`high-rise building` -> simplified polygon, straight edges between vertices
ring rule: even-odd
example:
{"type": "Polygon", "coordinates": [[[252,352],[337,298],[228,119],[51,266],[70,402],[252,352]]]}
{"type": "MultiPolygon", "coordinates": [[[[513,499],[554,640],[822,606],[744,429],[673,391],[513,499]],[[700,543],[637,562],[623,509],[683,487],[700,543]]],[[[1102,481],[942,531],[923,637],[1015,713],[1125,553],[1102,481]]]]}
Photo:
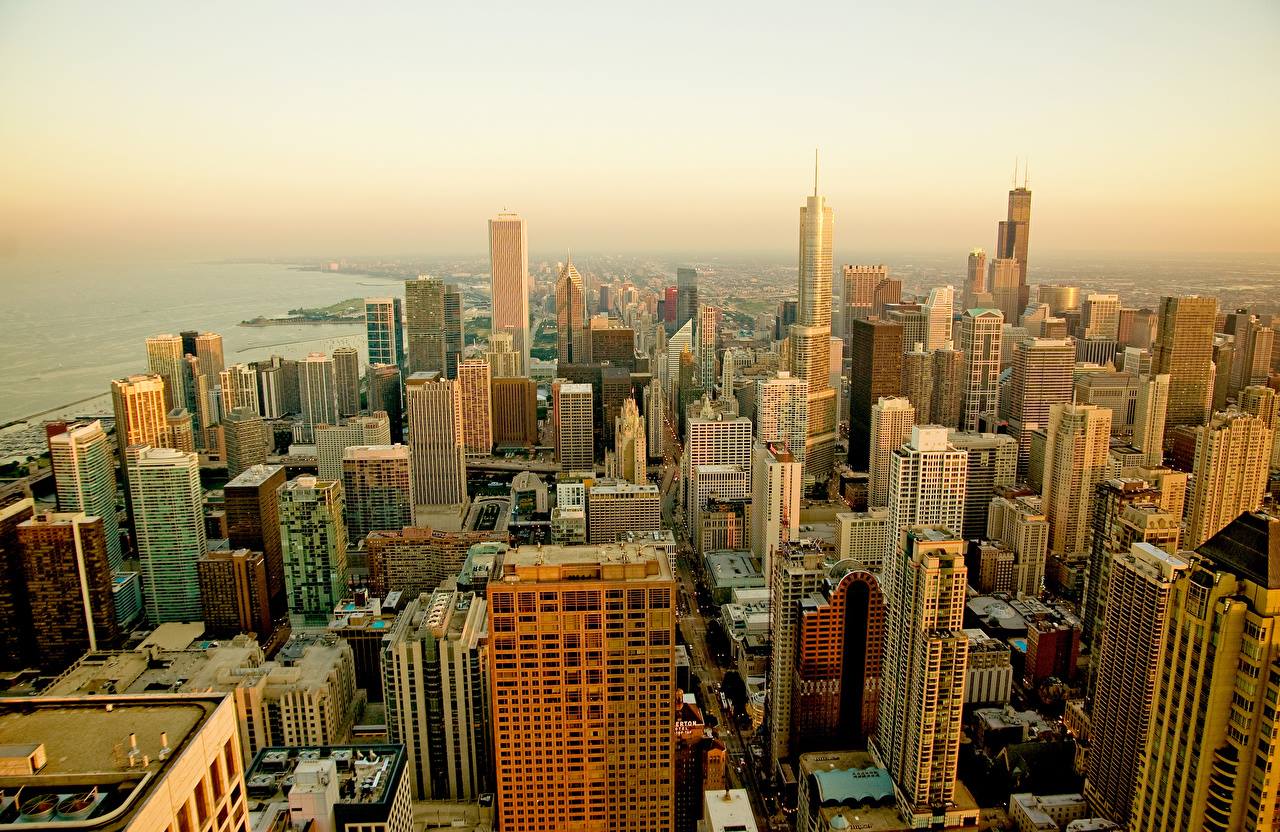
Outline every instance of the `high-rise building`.
{"type": "Polygon", "coordinates": [[[1209,424],[1197,427],[1190,503],[1187,507],[1187,532],[1184,544],[1186,548],[1197,548],[1242,513],[1253,511],[1261,506],[1269,474],[1273,434],[1260,418],[1244,413],[1230,411],[1215,415],[1209,424]]]}
{"type": "Polygon", "coordinates": [[[771,771],[794,754],[792,732],[795,708],[793,700],[795,671],[798,654],[798,636],[803,601],[819,591],[827,575],[829,565],[820,547],[811,541],[786,542],[775,553],[769,577],[770,630],[773,652],[769,668],[769,682],[766,748],[771,771]]]}
{"type": "Polygon", "coordinates": [[[370,364],[392,365],[399,368],[405,366],[405,357],[402,302],[398,296],[365,298],[365,313],[368,360],[370,364]]]}
{"type": "Polygon", "coordinates": [[[463,503],[466,498],[465,452],[462,403],[459,382],[445,379],[440,373],[415,373],[409,377],[406,386],[415,505],[447,505],[463,503]]]}
{"type": "Polygon", "coordinates": [[[344,501],[341,483],[304,475],[287,482],[278,492],[281,541],[289,615],[297,626],[325,626],[347,587],[347,536],[344,518],[344,501]]]}
{"type": "Polygon", "coordinates": [[[948,429],[936,426],[914,426],[909,440],[891,453],[890,468],[888,556],[899,551],[902,544],[901,536],[908,529],[920,525],[937,526],[954,530],[963,528],[968,464],[968,454],[950,445],[948,429]]]}
{"type": "Polygon", "coordinates": [[[371,414],[380,411],[387,413],[391,443],[401,443],[404,437],[403,390],[401,369],[397,366],[386,364],[371,364],[366,373],[368,388],[367,412],[371,414]]]}
{"type": "Polygon", "coordinates": [[[332,356],[334,362],[338,415],[342,417],[359,415],[360,409],[360,386],[359,353],[354,347],[344,346],[334,349],[332,356]]]}
{"type": "Polygon", "coordinates": [[[370,532],[397,530],[413,524],[413,500],[409,448],[402,445],[348,446],[344,452],[342,467],[342,480],[348,541],[356,542],[363,540],[370,532]]]}
{"type": "Polygon", "coordinates": [[[513,213],[503,213],[488,222],[491,271],[492,320],[491,331],[509,333],[512,337],[514,350],[520,357],[516,375],[528,375],[530,370],[530,350],[532,343],[530,335],[529,284],[526,227],[524,219],[513,213]]]}
{"type": "Polygon", "coordinates": [[[487,606],[484,594],[461,591],[451,579],[437,589],[420,595],[399,615],[385,643],[382,656],[389,739],[404,746],[415,800],[471,801],[493,788],[489,772],[493,746],[490,695],[485,663],[487,606]]]}
{"type": "MultiPolygon", "coordinates": [[[[894,781],[901,811],[914,828],[976,824],[977,809],[960,809],[955,800],[969,640],[962,631],[968,574],[964,559],[965,545],[948,527],[931,526],[906,527],[898,541],[898,552],[886,558],[881,583],[888,609],[885,621],[879,723],[873,747],[894,781]]],[[[909,472],[909,465],[895,465],[895,471],[909,472]]],[[[910,476],[898,481],[906,485],[910,476]]]]}
{"type": "Polygon", "coordinates": [[[556,301],[558,336],[558,365],[585,363],[589,361],[585,304],[585,290],[582,278],[569,257],[561,268],[556,284],[556,301]]]}
{"type": "Polygon", "coordinates": [[[836,391],[830,387],[830,362],[832,311],[832,255],[833,211],[817,192],[816,159],[814,193],[800,210],[799,259],[799,299],[797,309],[797,323],[791,328],[790,339],[792,374],[808,383],[808,434],[804,459],[805,475],[824,482],[833,470],[837,423],[836,391]]]}
{"type": "Polygon", "coordinates": [[[716,353],[718,308],[703,304],[698,309],[696,332],[697,345],[696,356],[698,364],[698,375],[703,392],[714,397],[716,380],[716,353]]]}
{"type": "Polygon", "coordinates": [[[647,483],[648,454],[646,448],[647,434],[644,421],[633,398],[628,398],[623,404],[622,411],[615,421],[614,455],[617,462],[617,476],[624,480],[638,485],[647,483]]]}
{"type": "Polygon", "coordinates": [[[1190,566],[1182,556],[1168,553],[1148,543],[1135,543],[1128,553],[1121,553],[1112,560],[1105,612],[1106,634],[1097,661],[1096,684],[1090,720],[1099,729],[1091,732],[1088,771],[1083,793],[1098,812],[1123,824],[1129,820],[1151,713],[1152,692],[1162,674],[1159,660],[1165,640],[1173,586],[1190,566]]]}
{"type": "Polygon", "coordinates": [[[1251,385],[1242,389],[1238,394],[1239,409],[1260,419],[1272,435],[1270,466],[1272,470],[1280,468],[1280,394],[1270,387],[1261,385],[1251,385]]]}
{"type": "Polygon", "coordinates": [[[563,472],[594,471],[594,454],[593,429],[594,421],[592,388],[590,384],[577,384],[558,379],[552,386],[552,417],[555,431],[557,459],[563,472]]]}
{"type": "Polygon", "coordinates": [[[221,334],[210,332],[201,332],[195,335],[192,345],[193,349],[187,350],[184,341],[184,352],[193,355],[197,358],[199,374],[208,380],[210,386],[216,385],[219,374],[225,367],[223,340],[221,334]]]}
{"type": "Polygon", "coordinates": [[[849,411],[849,464],[857,471],[868,471],[871,433],[871,409],[879,399],[899,395],[900,391],[904,346],[902,325],[877,319],[854,320],[850,328],[851,356],[849,411]]]}
{"type": "Polygon", "coordinates": [[[587,487],[586,510],[587,542],[591,544],[615,543],[621,540],[627,531],[652,532],[661,530],[661,496],[657,485],[647,483],[638,485],[630,482],[615,482],[587,487]]]}
{"type": "Polygon", "coordinates": [[[979,431],[982,418],[996,411],[999,397],[999,381],[1003,327],[1006,318],[998,309],[969,309],[962,315],[960,331],[960,351],[963,355],[961,375],[961,416],[960,429],[968,431],[979,431]]]}
{"type": "Polygon", "coordinates": [[[675,313],[675,329],[679,330],[689,321],[695,318],[699,304],[698,274],[696,268],[686,268],[682,267],[677,269],[677,279],[675,313]]]}
{"type": "Polygon", "coordinates": [[[491,550],[506,551],[507,531],[485,531],[455,532],[416,526],[411,526],[395,531],[373,532],[365,540],[365,550],[368,558],[369,584],[372,591],[378,594],[397,592],[409,597],[431,592],[445,580],[468,572],[467,562],[471,548],[483,543],[491,550]]]}
{"type": "Polygon", "coordinates": [[[184,408],[179,407],[168,412],[165,419],[165,430],[160,442],[163,446],[187,452],[192,452],[196,450],[195,444],[193,419],[190,413],[184,408]]]}
{"type": "Polygon", "coordinates": [[[887,266],[881,265],[845,265],[842,270],[843,284],[843,327],[841,331],[847,342],[852,328],[852,321],[869,318],[878,314],[875,310],[875,300],[876,288],[888,278],[887,266]]]}
{"type": "Polygon", "coordinates": [[[996,253],[996,258],[1006,258],[1015,260],[1017,264],[1018,283],[1021,293],[1019,297],[1019,310],[1026,307],[1028,299],[1027,280],[1027,271],[1031,194],[1024,181],[1023,187],[1016,187],[1016,168],[1014,188],[1008,193],[1008,208],[1006,220],[999,223],[996,253]]]}
{"type": "Polygon", "coordinates": [[[1014,579],[1013,593],[1019,597],[1039,597],[1043,586],[1049,539],[1048,521],[1043,511],[1043,503],[1037,496],[1002,493],[991,500],[985,537],[997,542],[1012,552],[1014,559],[1014,579]]]}
{"type": "Polygon", "coordinates": [[[985,307],[991,305],[990,285],[988,281],[987,258],[985,251],[979,247],[970,251],[968,256],[965,286],[962,300],[964,309],[985,307]]]}
{"type": "Polygon", "coordinates": [[[927,424],[932,422],[931,402],[933,383],[932,373],[933,361],[933,353],[924,349],[920,344],[902,353],[902,378],[900,388],[900,394],[911,402],[916,411],[916,417],[919,422],[927,424]]]}
{"type": "MultiPolygon", "coordinates": [[[[259,411],[267,419],[279,419],[285,415],[283,399],[283,368],[256,361],[255,366],[258,377],[259,401],[259,411]]],[[[198,426],[203,430],[202,419],[198,407],[189,396],[189,408],[195,413],[198,426]]]]}
{"type": "Polygon", "coordinates": [[[1050,527],[1050,552],[1069,555],[1088,552],[1095,488],[1107,472],[1111,414],[1109,410],[1091,405],[1055,404],[1050,409],[1044,458],[1043,492],[1045,511],[1050,527]]]}
{"type": "Polygon", "coordinates": [[[756,381],[755,387],[755,414],[756,438],[766,443],[777,443],[783,445],[790,454],[798,460],[803,460],[807,433],[808,411],[807,383],[802,379],[796,378],[786,371],[779,371],[774,377],[756,381]]]}
{"type": "Polygon", "coordinates": [[[1037,289],[1037,297],[1040,303],[1048,305],[1053,316],[1060,316],[1067,312],[1079,311],[1081,306],[1080,291],[1079,287],[1059,284],[1038,284],[1037,289]]]}
{"type": "Polygon", "coordinates": [[[937,349],[952,341],[952,321],[954,313],[954,288],[950,285],[932,288],[924,308],[927,320],[925,345],[928,350],[937,349]]]}
{"type": "Polygon", "coordinates": [[[201,595],[202,618],[208,633],[219,638],[232,637],[241,633],[251,633],[264,640],[274,631],[265,558],[263,554],[245,549],[209,551],[197,564],[197,576],[201,595]]]}
{"type": "Polygon", "coordinates": [[[445,370],[447,378],[456,379],[458,366],[462,359],[465,326],[461,292],[454,287],[446,286],[443,298],[444,327],[445,370]]]}
{"type": "Polygon", "coordinates": [[[538,443],[537,397],[537,383],[531,379],[518,377],[493,377],[491,381],[491,394],[493,414],[493,442],[496,447],[532,447],[538,443]]]}
{"type": "Polygon", "coordinates": [[[334,359],[319,352],[311,352],[299,365],[299,391],[303,421],[312,432],[317,424],[336,424],[338,420],[338,405],[334,359]]]}
{"type": "Polygon", "coordinates": [[[915,409],[908,399],[899,397],[882,398],[871,409],[869,464],[868,504],[872,509],[888,506],[889,490],[889,463],[892,452],[908,440],[916,423],[915,409]]]}
{"type": "Polygon", "coordinates": [[[222,370],[216,378],[220,393],[220,412],[225,415],[237,408],[246,408],[256,413],[260,413],[260,396],[258,380],[258,371],[253,366],[241,363],[222,370]]]}
{"type": "Polygon", "coordinates": [[[963,432],[948,431],[948,442],[956,449],[964,452],[967,456],[966,488],[964,518],[959,534],[966,540],[982,538],[987,530],[987,516],[991,508],[991,501],[1001,488],[1012,486],[1017,482],[1017,442],[1010,436],[1001,434],[963,432]]]}
{"type": "Polygon", "coordinates": [[[445,335],[445,284],[439,279],[420,274],[417,279],[405,281],[405,303],[408,370],[410,374],[421,372],[439,372],[443,375],[447,370],[445,335]]]}
{"type": "Polygon", "coordinates": [[[462,425],[465,453],[469,456],[488,456],[492,451],[494,443],[493,434],[494,415],[491,400],[491,371],[489,363],[482,359],[467,359],[458,365],[457,379],[459,386],[463,412],[462,425]]]}
{"type": "Polygon", "coordinates": [[[316,449],[318,477],[322,480],[341,481],[343,473],[343,459],[346,448],[354,446],[379,446],[392,444],[390,420],[385,413],[375,412],[371,415],[346,419],[341,425],[321,425],[314,432],[314,442],[316,449]]]}
{"type": "Polygon", "coordinates": [[[507,552],[488,584],[489,677],[495,757],[497,816],[503,828],[606,828],[620,832],[668,830],[673,824],[674,777],[675,583],[666,552],[642,543],[592,547],[525,547],[507,552]],[[558,623],[548,637],[532,642],[517,637],[517,619],[530,613],[558,623]],[[527,705],[551,698],[564,702],[564,721],[548,719],[544,709],[527,705]],[[618,634],[597,645],[591,622],[603,618],[605,632],[618,634]],[[643,644],[645,662],[629,658],[627,643],[643,644]],[[609,750],[624,747],[628,752],[609,761],[609,750]],[[565,776],[545,776],[560,770],[565,776]]]}
{"type": "Polygon", "coordinates": [[[591,327],[588,332],[588,340],[589,354],[593,363],[606,363],[631,370],[636,367],[635,330],[619,326],[591,327]]]}
{"type": "Polygon", "coordinates": [[[1009,432],[1018,442],[1018,475],[1025,479],[1030,452],[1031,436],[1035,431],[1047,429],[1050,408],[1056,404],[1073,402],[1073,371],[1075,363],[1075,349],[1070,339],[1053,339],[1032,337],[1019,340],[1014,344],[1012,371],[1008,403],[1009,432]]]}
{"type": "Polygon", "coordinates": [[[118,445],[117,454],[122,467],[127,457],[126,450],[131,445],[147,445],[160,448],[165,432],[167,410],[164,399],[164,380],[157,374],[139,374],[112,381],[111,386],[114,414],[114,429],[118,445]]]}
{"type": "Polygon", "coordinates": [[[1084,339],[1119,340],[1119,328],[1121,305],[1119,296],[1115,294],[1090,293],[1086,297],[1081,321],[1084,339]]]}
{"type": "Polygon", "coordinates": [[[67,424],[64,430],[49,437],[48,444],[58,507],[61,512],[81,512],[101,518],[108,560],[112,572],[120,571],[123,565],[116,501],[116,473],[111,443],[98,420],[67,424]]]}
{"type": "Polygon", "coordinates": [[[112,590],[112,574],[102,519],[79,512],[39,513],[17,525],[16,536],[22,554],[26,609],[34,626],[37,662],[45,669],[60,672],[86,652],[113,646],[120,636],[112,590]]]}
{"type": "Polygon", "coordinates": [[[1214,374],[1212,363],[1213,340],[1217,314],[1217,300],[1210,297],[1162,297],[1156,342],[1152,354],[1152,373],[1170,375],[1166,423],[1169,428],[1184,425],[1202,425],[1208,422],[1214,374]]]}
{"type": "Polygon", "coordinates": [[[1280,693],[1280,681],[1274,674],[1276,618],[1280,600],[1274,553],[1280,543],[1280,521],[1270,515],[1249,513],[1239,517],[1198,549],[1202,559],[1174,577],[1165,618],[1160,668],[1149,681],[1152,686],[1145,744],[1138,747],[1130,829],[1146,832],[1169,829],[1274,829],[1277,824],[1277,785],[1272,775],[1278,755],[1270,739],[1278,730],[1273,702],[1280,693]]]}
{"type": "Polygon", "coordinates": [[[519,377],[521,358],[519,353],[514,350],[514,341],[512,335],[506,332],[494,332],[489,335],[488,346],[485,357],[489,364],[492,378],[502,378],[519,377]]]}
{"type": "Polygon", "coordinates": [[[878,722],[880,683],[886,606],[876,576],[870,571],[841,564],[829,571],[817,592],[800,601],[792,685],[790,751],[795,754],[863,746],[875,733],[878,722]]]}
{"type": "Polygon", "coordinates": [[[265,464],[273,443],[271,428],[256,412],[247,408],[235,408],[223,418],[222,423],[228,477],[233,479],[252,466],[265,464]]]}
{"type": "Polygon", "coordinates": [[[151,624],[199,620],[201,612],[196,562],[208,552],[198,458],[195,454],[164,448],[143,447],[136,449],[128,466],[128,482],[133,513],[134,537],[139,559],[146,614],[151,624]]]}
{"type": "Polygon", "coordinates": [[[287,608],[279,517],[279,504],[276,493],[287,481],[283,466],[261,465],[247,469],[224,486],[224,506],[230,547],[263,553],[267,579],[267,588],[273,621],[285,615],[287,608]]]}
{"type": "Polygon", "coordinates": [[[176,407],[185,406],[186,400],[182,339],[179,335],[165,334],[147,338],[146,345],[149,372],[160,376],[164,382],[164,395],[166,412],[176,407]]]}
{"type": "Polygon", "coordinates": [[[1145,466],[1153,468],[1160,467],[1163,463],[1163,442],[1170,378],[1166,373],[1139,377],[1134,420],[1133,445],[1143,453],[1145,466]]]}
{"type": "Polygon", "coordinates": [[[932,390],[929,398],[930,410],[930,423],[951,428],[959,425],[962,412],[964,359],[963,354],[949,345],[933,351],[931,365],[932,390]]]}
{"type": "Polygon", "coordinates": [[[699,467],[728,468],[743,475],[732,491],[722,490],[716,494],[723,499],[735,499],[747,496],[750,492],[750,479],[752,460],[752,425],[750,420],[744,417],[733,418],[715,411],[704,398],[705,405],[687,420],[685,452],[681,456],[681,478],[686,518],[696,535],[697,525],[694,521],[709,497],[713,494],[716,479],[724,481],[725,477],[698,479],[699,467]]]}
{"type": "Polygon", "coordinates": [[[20,670],[30,666],[35,656],[34,627],[26,597],[25,576],[21,547],[17,534],[17,526],[34,516],[34,502],[32,498],[15,495],[0,500],[0,667],[9,670],[20,670]]]}
{"type": "Polygon", "coordinates": [[[756,440],[752,452],[752,466],[751,545],[753,552],[760,562],[762,575],[772,575],[773,561],[779,548],[799,539],[800,523],[799,517],[803,482],[802,464],[783,444],[756,440]]]}

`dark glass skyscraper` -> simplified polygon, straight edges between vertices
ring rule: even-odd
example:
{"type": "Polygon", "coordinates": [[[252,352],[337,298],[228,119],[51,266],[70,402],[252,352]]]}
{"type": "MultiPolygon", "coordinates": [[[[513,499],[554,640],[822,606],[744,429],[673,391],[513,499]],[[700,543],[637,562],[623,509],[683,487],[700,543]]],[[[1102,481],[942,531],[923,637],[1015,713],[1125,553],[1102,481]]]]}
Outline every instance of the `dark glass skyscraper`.
{"type": "Polygon", "coordinates": [[[692,268],[677,268],[677,277],[676,329],[680,329],[688,321],[696,316],[699,300],[697,270],[692,268]]]}

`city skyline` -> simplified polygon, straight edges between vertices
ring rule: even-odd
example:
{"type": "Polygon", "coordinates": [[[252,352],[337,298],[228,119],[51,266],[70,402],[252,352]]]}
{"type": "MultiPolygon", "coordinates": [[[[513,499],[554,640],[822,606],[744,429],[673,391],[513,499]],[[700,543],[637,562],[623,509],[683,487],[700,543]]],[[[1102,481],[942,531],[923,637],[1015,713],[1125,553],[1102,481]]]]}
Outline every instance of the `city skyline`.
{"type": "Polygon", "coordinates": [[[1275,6],[1239,1],[1221,10],[1151,17],[1134,8],[1020,15],[1017,42],[1046,44],[1012,76],[992,34],[1010,23],[999,9],[954,11],[924,27],[911,11],[833,9],[823,33],[743,12],[725,33],[719,13],[682,9],[683,38],[669,39],[656,16],[619,27],[609,12],[583,16],[560,9],[519,10],[496,24],[483,13],[456,7],[430,16],[395,5],[369,15],[301,15],[287,5],[256,14],[252,28],[213,10],[151,15],[101,13],[92,6],[12,6],[0,15],[0,77],[6,77],[0,170],[10,182],[0,209],[17,219],[0,239],[5,257],[75,252],[86,255],[266,256],[321,249],[355,252],[485,251],[485,230],[471,219],[509,208],[529,220],[531,250],[743,250],[779,252],[789,249],[787,210],[814,144],[824,148],[824,191],[841,215],[844,238],[874,247],[994,247],[989,225],[1000,204],[989,183],[1009,179],[1015,158],[1029,158],[1032,191],[1038,187],[1036,251],[1275,251],[1280,173],[1267,142],[1278,122],[1261,86],[1236,81],[1274,73],[1275,6]],[[535,46],[545,35],[573,39],[589,75],[545,59],[535,46]],[[1137,65],[1163,80],[1135,105],[1125,78],[1137,65]],[[810,88],[790,55],[812,54],[830,84],[810,88]],[[522,126],[515,137],[487,129],[486,117],[499,110],[522,126]],[[846,65],[838,55],[856,30],[860,61],[846,65]],[[984,105],[981,93],[998,88],[1004,105],[984,105]],[[411,48],[425,31],[434,34],[432,50],[411,48]],[[80,139],[85,121],[98,125],[92,145],[80,139]],[[560,123],[567,112],[576,137],[566,142],[560,123]],[[468,45],[483,32],[485,49],[468,45]]]}

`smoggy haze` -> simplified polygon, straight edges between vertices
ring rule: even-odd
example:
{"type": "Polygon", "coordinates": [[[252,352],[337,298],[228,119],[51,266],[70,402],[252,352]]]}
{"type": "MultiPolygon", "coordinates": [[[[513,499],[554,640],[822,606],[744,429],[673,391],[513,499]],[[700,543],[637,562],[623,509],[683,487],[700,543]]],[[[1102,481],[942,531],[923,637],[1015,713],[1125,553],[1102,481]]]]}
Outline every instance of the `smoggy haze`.
{"type": "Polygon", "coordinates": [[[1275,83],[1280,67],[1280,5],[1261,2],[1172,3],[1122,10],[1110,4],[914,4],[892,11],[855,10],[845,3],[775,6],[647,4],[642,12],[527,4],[477,13],[467,4],[414,4],[341,14],[315,4],[7,3],[0,10],[0,253],[19,256],[125,254],[244,256],[303,252],[481,252],[486,246],[485,220],[505,206],[527,217],[532,249],[787,251],[795,248],[796,212],[811,184],[812,148],[823,148],[822,187],[835,211],[839,248],[939,250],[991,245],[1016,156],[1030,156],[1037,250],[1274,251],[1280,248],[1280,174],[1275,83]]]}

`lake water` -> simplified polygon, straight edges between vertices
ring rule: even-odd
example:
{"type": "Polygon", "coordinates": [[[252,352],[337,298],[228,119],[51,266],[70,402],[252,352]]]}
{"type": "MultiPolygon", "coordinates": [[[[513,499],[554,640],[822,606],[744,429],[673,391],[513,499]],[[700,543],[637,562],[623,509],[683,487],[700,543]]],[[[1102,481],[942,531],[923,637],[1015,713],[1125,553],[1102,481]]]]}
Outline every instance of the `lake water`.
{"type": "MultiPolygon", "coordinates": [[[[366,362],[363,324],[347,324],[245,327],[238,322],[257,316],[283,316],[292,308],[325,306],[346,298],[404,293],[400,281],[367,276],[298,271],[282,265],[169,263],[135,267],[107,265],[47,266],[0,265],[0,423],[29,416],[89,397],[106,396],[111,379],[146,370],[145,338],[156,334],[195,329],[223,334],[226,364],[257,360],[275,354],[298,359],[313,351],[329,353],[337,346],[355,346],[366,362]]],[[[96,399],[72,409],[80,413],[109,413],[110,405],[96,399]]]]}

